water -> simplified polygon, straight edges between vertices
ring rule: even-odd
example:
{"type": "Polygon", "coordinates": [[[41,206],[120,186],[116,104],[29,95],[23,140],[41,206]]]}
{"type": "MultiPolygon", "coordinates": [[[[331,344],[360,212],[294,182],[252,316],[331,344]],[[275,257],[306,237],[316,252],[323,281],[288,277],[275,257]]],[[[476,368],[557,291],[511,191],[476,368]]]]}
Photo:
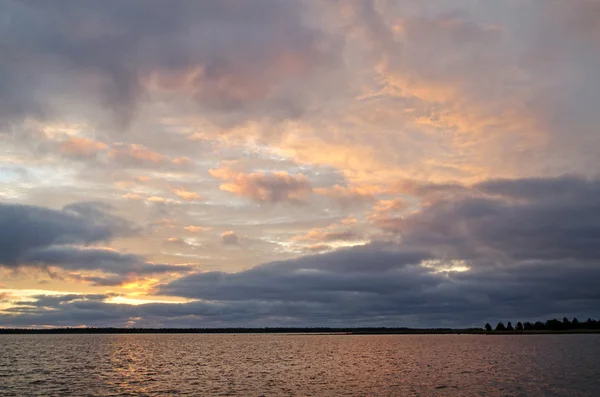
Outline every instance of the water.
{"type": "Polygon", "coordinates": [[[154,396],[177,395],[210,396],[503,396],[600,396],[600,335],[483,336],[467,335],[391,335],[369,336],[301,335],[164,335],[0,335],[0,396],[81,396],[85,395],[112,396],[154,396]]]}

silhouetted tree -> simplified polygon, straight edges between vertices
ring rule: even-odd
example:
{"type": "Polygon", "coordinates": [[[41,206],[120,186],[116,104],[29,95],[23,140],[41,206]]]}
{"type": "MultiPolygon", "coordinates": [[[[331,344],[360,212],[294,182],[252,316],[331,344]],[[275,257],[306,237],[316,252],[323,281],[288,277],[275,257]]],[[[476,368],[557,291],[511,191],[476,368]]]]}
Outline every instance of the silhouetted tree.
{"type": "Polygon", "coordinates": [[[536,321],[533,326],[533,329],[536,330],[544,330],[546,329],[546,325],[540,321],[536,321]]]}
{"type": "Polygon", "coordinates": [[[485,326],[485,331],[487,332],[491,332],[492,330],[492,328],[490,324],[488,323],[486,323],[485,326]]]}
{"type": "MultiPolygon", "coordinates": [[[[600,330],[600,320],[588,318],[585,322],[581,322],[575,317],[571,322],[566,316],[561,320],[555,319],[551,319],[544,322],[538,321],[532,324],[531,322],[527,321],[523,323],[517,322],[515,329],[510,321],[507,323],[506,327],[503,322],[499,322],[494,331],[566,331],[575,329],[592,330],[600,330]]],[[[489,328],[488,327],[489,323],[487,323],[485,328],[489,333],[489,328]]]]}
{"type": "Polygon", "coordinates": [[[523,331],[524,329],[523,324],[520,322],[518,322],[516,326],[516,330],[519,331],[523,331]]]}
{"type": "Polygon", "coordinates": [[[556,319],[554,319],[546,321],[546,329],[556,331],[554,330],[559,330],[563,329],[563,325],[562,322],[556,319]]]}

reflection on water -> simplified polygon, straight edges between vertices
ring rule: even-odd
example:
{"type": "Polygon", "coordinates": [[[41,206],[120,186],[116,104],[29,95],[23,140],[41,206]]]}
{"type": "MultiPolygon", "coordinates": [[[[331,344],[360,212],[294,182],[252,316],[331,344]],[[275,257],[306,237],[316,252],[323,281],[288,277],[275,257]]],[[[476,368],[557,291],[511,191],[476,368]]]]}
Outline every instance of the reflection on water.
{"type": "Polygon", "coordinates": [[[368,336],[299,335],[186,335],[0,335],[0,396],[51,395],[56,396],[105,395],[119,396],[134,395],[161,396],[167,395],[292,396],[397,396],[600,396],[600,335],[485,336],[463,335],[402,335],[368,336]]]}

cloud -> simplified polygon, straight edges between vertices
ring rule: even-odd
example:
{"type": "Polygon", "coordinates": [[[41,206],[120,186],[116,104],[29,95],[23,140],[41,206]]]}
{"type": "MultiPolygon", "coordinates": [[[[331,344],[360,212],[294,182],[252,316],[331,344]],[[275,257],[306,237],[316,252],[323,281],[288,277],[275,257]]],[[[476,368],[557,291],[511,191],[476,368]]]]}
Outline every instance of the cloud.
{"type": "Polygon", "coordinates": [[[60,144],[60,152],[68,156],[83,158],[93,157],[107,150],[108,146],[106,144],[91,139],[79,137],[71,137],[60,144]]]}
{"type": "MultiPolygon", "coordinates": [[[[590,148],[598,145],[597,117],[592,105],[598,102],[598,91],[593,71],[600,66],[600,53],[597,47],[597,31],[591,22],[597,7],[594,2],[582,0],[566,6],[556,2],[534,2],[486,3],[433,1],[420,8],[408,1],[390,2],[372,1],[336,3],[338,17],[345,22],[348,54],[364,56],[360,65],[352,65],[365,74],[352,80],[360,84],[358,99],[325,127],[315,127],[315,135],[330,146],[335,142],[347,152],[361,148],[364,155],[348,157],[358,163],[347,161],[340,166],[351,180],[389,179],[388,174],[413,178],[443,181],[454,179],[471,182],[489,177],[513,177],[557,174],[567,172],[593,173],[597,162],[590,148]]],[[[331,164],[337,156],[315,149],[297,153],[297,158],[331,164]]],[[[303,133],[303,139],[312,147],[312,141],[303,133]]]]}
{"type": "Polygon", "coordinates": [[[133,193],[127,193],[122,196],[122,197],[126,199],[135,200],[142,200],[143,198],[141,195],[133,193]]]}
{"type": "MultiPolygon", "coordinates": [[[[480,326],[486,322],[500,319],[527,320],[565,315],[583,317],[599,315],[600,299],[596,281],[600,276],[598,242],[594,236],[600,236],[599,180],[570,176],[551,178],[534,178],[515,180],[492,180],[465,186],[466,194],[439,197],[402,218],[393,219],[397,226],[387,232],[402,234],[400,238],[289,260],[272,262],[237,272],[211,271],[192,274],[154,286],[154,294],[175,296],[199,301],[179,304],[115,305],[105,302],[75,300],[48,308],[32,309],[9,308],[10,315],[0,315],[0,323],[23,325],[46,323],[66,325],[84,321],[88,324],[118,325],[130,317],[140,317],[138,325],[203,326],[343,325],[432,326],[480,326]],[[78,317],[86,309],[86,316],[78,317]]],[[[237,235],[230,231],[222,238],[237,241],[237,235]]]]}
{"type": "Polygon", "coordinates": [[[42,249],[55,245],[70,244],[87,244],[107,241],[119,235],[127,235],[133,232],[130,224],[123,219],[111,214],[108,207],[97,203],[78,203],[65,206],[62,211],[33,206],[0,203],[0,264],[10,267],[18,266],[31,251],[42,249]]]}
{"type": "Polygon", "coordinates": [[[115,250],[107,248],[66,246],[52,246],[30,251],[21,258],[22,264],[31,266],[40,265],[56,266],[66,270],[99,270],[105,273],[112,274],[125,274],[134,273],[140,275],[147,274],[172,273],[191,271],[190,267],[177,265],[155,264],[148,263],[141,256],[130,254],[122,254],[115,250]]]}
{"type": "MultiPolygon", "coordinates": [[[[160,293],[195,298],[220,300],[271,299],[275,300],[296,299],[301,296],[303,300],[312,300],[325,299],[324,295],[334,295],[336,279],[340,275],[339,288],[346,289],[344,279],[357,281],[353,275],[359,275],[367,279],[376,274],[402,268],[408,264],[417,264],[427,257],[425,253],[412,252],[406,253],[387,250],[383,247],[368,246],[355,249],[340,250],[333,254],[311,256],[289,261],[270,263],[237,273],[212,272],[202,273],[183,278],[163,287],[160,293]],[[197,293],[190,290],[195,284],[197,293]],[[328,286],[328,279],[332,284],[328,286]]],[[[369,290],[376,288],[372,285],[356,283],[355,288],[369,290]]]]}
{"type": "Polygon", "coordinates": [[[134,281],[138,278],[130,274],[120,275],[94,276],[89,276],[77,274],[69,274],[68,279],[77,282],[82,282],[91,286],[110,287],[119,287],[134,281]]]}
{"type": "Polygon", "coordinates": [[[8,292],[0,292],[0,302],[7,302],[11,300],[12,294],[8,292]]]}
{"type": "Polygon", "coordinates": [[[354,217],[351,216],[344,218],[340,221],[343,224],[348,225],[355,224],[359,221],[354,217]]]}
{"type": "Polygon", "coordinates": [[[54,210],[40,207],[8,204],[0,204],[0,266],[11,268],[30,266],[53,266],[66,270],[100,271],[110,274],[123,274],[133,273],[141,275],[146,274],[173,273],[190,271],[192,267],[149,263],[137,255],[120,253],[112,249],[87,245],[107,242],[119,236],[128,236],[135,232],[129,222],[110,213],[111,207],[101,203],[88,202],[67,205],[61,210],[54,210]]]}
{"type": "Polygon", "coordinates": [[[375,200],[374,196],[379,193],[379,189],[372,187],[364,186],[366,187],[354,187],[342,186],[337,184],[329,188],[318,188],[314,189],[314,192],[328,197],[336,201],[345,207],[369,203],[375,200]]]}
{"type": "MultiPolygon", "coordinates": [[[[160,266],[195,260],[225,281],[206,289],[220,299],[204,305],[172,306],[182,317],[166,317],[171,324],[218,321],[282,322],[405,321],[405,315],[443,319],[454,309],[458,321],[528,309],[553,316],[585,311],[597,301],[586,280],[594,280],[598,257],[598,117],[600,56],[597,1],[415,1],[305,2],[254,0],[234,2],[133,0],[122,4],[66,0],[58,6],[42,2],[7,0],[1,3],[0,49],[0,196],[3,202],[34,204],[58,209],[0,204],[0,278],[7,287],[36,288],[41,268],[53,277],[47,288],[66,288],[66,283],[105,286],[144,284],[143,293],[188,271],[160,266]],[[273,295],[254,294],[263,286],[246,268],[275,261],[279,266],[259,266],[273,295]],[[232,283],[241,283],[249,300],[228,298],[232,283]],[[322,253],[306,259],[300,270],[284,260],[308,253],[322,253]],[[333,250],[369,239],[380,243],[341,252],[333,250]],[[114,210],[96,202],[59,207],[82,199],[114,202],[114,210]],[[382,272],[369,270],[383,261],[393,268],[382,272]],[[419,252],[415,261],[403,261],[400,255],[419,252]],[[121,214],[147,232],[133,236],[137,231],[121,214]],[[338,223],[346,216],[356,219],[352,225],[338,223]],[[569,288],[557,284],[560,277],[569,281],[569,288]],[[296,288],[276,289],[278,281],[296,288]]],[[[164,287],[190,296],[196,276],[203,292],[207,275],[195,275],[164,287]]],[[[122,311],[156,324],[165,308],[157,306],[144,314],[128,307],[122,311]]],[[[68,322],[68,314],[81,315],[81,302],[72,301],[56,312],[57,321],[68,322]]],[[[103,300],[98,305],[120,321],[118,308],[103,300]]],[[[90,312],[90,322],[103,318],[90,312]]]]}
{"type": "MultiPolygon", "coordinates": [[[[276,324],[327,325],[358,325],[435,326],[441,323],[458,326],[480,326],[486,321],[501,319],[532,319],[565,314],[583,316],[596,315],[600,296],[592,281],[600,275],[597,266],[578,265],[565,267],[563,263],[532,263],[499,271],[489,268],[470,271],[438,271],[418,264],[427,256],[416,253],[389,252],[379,247],[369,246],[267,265],[237,273],[209,272],[186,277],[171,283],[159,290],[163,293],[220,302],[224,313],[240,304],[249,306],[248,318],[237,320],[247,324],[254,322],[269,324],[274,320],[276,324]]],[[[441,267],[451,268],[450,264],[437,263],[441,267]]]]}
{"type": "Polygon", "coordinates": [[[233,231],[227,231],[223,233],[222,232],[221,238],[223,246],[224,245],[239,245],[239,238],[237,234],[233,231]]]}
{"type": "Polygon", "coordinates": [[[336,48],[320,30],[305,23],[300,16],[303,11],[300,4],[255,0],[240,3],[180,2],[167,5],[158,1],[136,1],[116,7],[85,0],[67,2],[58,7],[44,3],[9,1],[2,4],[2,13],[7,18],[0,28],[0,44],[5,55],[0,72],[0,119],[10,122],[29,117],[87,116],[98,112],[83,104],[87,102],[108,110],[115,122],[122,126],[130,122],[144,97],[157,91],[176,90],[191,97],[206,111],[228,114],[230,118],[245,118],[246,114],[260,113],[278,117],[292,117],[301,113],[312,92],[304,85],[316,79],[320,70],[336,62],[336,48]]]}
{"type": "Polygon", "coordinates": [[[257,202],[276,203],[285,201],[295,203],[303,201],[312,191],[311,185],[307,177],[301,174],[291,175],[284,171],[269,173],[258,172],[246,174],[241,172],[221,168],[210,170],[211,176],[228,181],[220,186],[221,190],[229,192],[239,196],[249,198],[257,202]]]}
{"type": "Polygon", "coordinates": [[[440,198],[428,203],[418,211],[406,216],[398,216],[378,219],[377,224],[385,231],[401,235],[404,243],[412,246],[429,247],[446,256],[464,259],[476,259],[493,263],[510,263],[521,260],[595,260],[600,258],[597,248],[600,234],[600,218],[596,215],[600,207],[599,194],[600,180],[570,176],[550,178],[530,178],[514,180],[490,180],[469,187],[466,194],[452,198],[440,198]]]}
{"type": "Polygon", "coordinates": [[[58,265],[62,268],[74,270],[86,269],[87,270],[103,270],[110,273],[131,271],[134,266],[138,265],[142,262],[138,256],[129,254],[122,254],[114,250],[106,248],[95,248],[67,246],[52,246],[39,249],[32,250],[22,257],[22,263],[33,264],[58,265]]]}
{"type": "MultiPolygon", "coordinates": [[[[599,180],[570,176],[552,178],[534,178],[515,180],[492,180],[469,186],[463,186],[463,195],[439,196],[418,210],[380,225],[387,231],[402,236],[400,241],[385,243],[374,243],[294,260],[270,263],[237,273],[215,272],[198,273],[170,282],[159,289],[160,293],[223,302],[264,302],[306,306],[306,310],[297,313],[298,323],[315,321],[314,308],[327,313],[329,320],[319,319],[323,323],[330,321],[379,321],[386,322],[416,314],[421,321],[453,321],[465,325],[491,318],[535,318],[565,314],[582,316],[596,315],[600,296],[591,281],[598,277],[599,243],[595,237],[600,235],[599,180]]],[[[326,247],[316,246],[314,251],[323,251],[326,247]]]]}
{"type": "Polygon", "coordinates": [[[34,306],[42,308],[53,308],[60,305],[77,301],[102,301],[116,295],[110,294],[76,294],[54,295],[42,295],[35,295],[30,298],[34,299],[30,301],[22,301],[17,304],[21,306],[34,306]]]}
{"type": "Polygon", "coordinates": [[[189,226],[184,226],[184,230],[190,233],[199,233],[210,230],[210,228],[208,227],[199,226],[195,225],[187,225],[189,226]]]}
{"type": "MultiPolygon", "coordinates": [[[[159,196],[151,196],[145,199],[147,200],[147,201],[152,203],[159,204],[180,204],[181,202],[177,200],[172,199],[159,196]]],[[[138,200],[142,198],[141,196],[137,195],[130,195],[128,194],[124,196],[124,197],[138,200]]]]}
{"type": "MultiPolygon", "coordinates": [[[[445,197],[450,198],[460,195],[468,191],[465,186],[459,183],[445,182],[432,183],[432,182],[405,179],[394,183],[389,187],[388,192],[392,194],[406,194],[416,196],[422,199],[429,200],[434,200],[445,197]]],[[[398,209],[403,205],[399,198],[387,203],[398,209]]]]}
{"type": "Polygon", "coordinates": [[[383,200],[379,200],[373,207],[372,212],[369,217],[369,220],[382,223],[385,222],[393,216],[403,212],[407,210],[409,206],[405,199],[401,198],[394,198],[396,199],[383,200]]]}
{"type": "Polygon", "coordinates": [[[323,242],[346,241],[353,241],[360,240],[361,237],[354,231],[350,230],[333,230],[330,228],[323,229],[313,229],[304,235],[297,236],[293,238],[293,241],[302,242],[323,242]]]}
{"type": "Polygon", "coordinates": [[[310,253],[316,253],[320,252],[329,251],[333,248],[327,244],[319,243],[315,244],[312,244],[307,247],[306,246],[306,251],[310,253]]]}
{"type": "Polygon", "coordinates": [[[176,195],[184,200],[189,201],[196,201],[202,198],[201,195],[195,192],[184,190],[186,189],[175,189],[174,192],[176,195]]]}
{"type": "Polygon", "coordinates": [[[168,158],[141,145],[137,144],[132,144],[125,146],[117,145],[117,147],[110,152],[110,156],[122,163],[136,165],[152,164],[155,165],[167,162],[168,158]]]}

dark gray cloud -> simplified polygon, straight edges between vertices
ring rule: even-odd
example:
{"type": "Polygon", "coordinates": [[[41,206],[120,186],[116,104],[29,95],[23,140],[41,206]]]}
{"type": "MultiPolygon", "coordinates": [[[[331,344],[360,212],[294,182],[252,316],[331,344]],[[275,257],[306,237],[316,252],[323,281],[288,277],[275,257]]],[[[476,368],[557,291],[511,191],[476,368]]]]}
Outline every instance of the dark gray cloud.
{"type": "MultiPolygon", "coordinates": [[[[597,316],[600,298],[595,282],[600,275],[600,268],[569,263],[536,263],[498,271],[490,269],[461,273],[431,273],[422,267],[404,263],[406,258],[399,254],[398,266],[392,269],[375,272],[351,272],[321,271],[305,277],[294,273],[294,267],[299,262],[290,262],[291,271],[282,262],[270,273],[268,267],[263,269],[260,276],[249,271],[240,273],[236,279],[212,273],[199,283],[177,284],[173,286],[188,295],[219,298],[179,304],[150,303],[137,306],[104,302],[102,297],[71,296],[65,297],[36,297],[34,301],[7,310],[7,315],[0,315],[0,324],[7,326],[31,326],[49,324],[66,326],[84,323],[93,326],[123,326],[134,317],[138,326],[210,327],[225,326],[316,326],[323,325],[342,326],[365,325],[408,326],[480,326],[487,321],[520,321],[567,315],[580,317],[597,316]],[[202,292],[209,285],[208,292],[202,292]]],[[[343,268],[353,251],[343,254],[335,253],[323,255],[343,268]]],[[[359,257],[355,265],[364,266],[364,258],[359,257]]],[[[388,260],[396,255],[389,254],[388,260]]]]}
{"type": "Polygon", "coordinates": [[[216,271],[192,274],[156,287],[155,294],[179,296],[199,301],[177,304],[114,305],[103,300],[75,299],[60,303],[43,300],[43,304],[20,305],[8,310],[9,315],[0,315],[0,323],[6,325],[72,325],[83,322],[90,325],[123,325],[132,317],[139,326],[240,326],[309,325],[480,326],[487,321],[518,321],[567,316],[600,316],[600,293],[596,285],[600,277],[600,255],[597,238],[600,234],[598,180],[565,176],[555,178],[487,181],[473,186],[465,186],[462,194],[430,198],[420,211],[390,221],[397,226],[386,232],[401,235],[400,239],[344,249],[325,254],[269,263],[235,273],[216,271]]]}
{"type": "Polygon", "coordinates": [[[72,244],[88,244],[108,241],[117,236],[128,234],[134,232],[128,222],[110,213],[110,208],[104,205],[96,203],[78,203],[66,206],[61,210],[56,210],[34,206],[0,203],[0,264],[11,267],[19,265],[22,259],[31,251],[41,249],[55,245],[72,244]]]}
{"type": "Polygon", "coordinates": [[[59,265],[64,268],[69,269],[83,269],[92,270],[103,269],[107,271],[112,272],[119,270],[132,270],[135,265],[143,263],[139,256],[128,254],[122,254],[113,250],[98,248],[86,248],[70,246],[53,246],[29,251],[22,259],[22,263],[35,264],[44,264],[59,265]]]}
{"type": "Polygon", "coordinates": [[[230,119],[257,112],[266,113],[276,117],[296,116],[303,111],[304,101],[310,92],[303,85],[323,67],[335,61],[334,49],[322,33],[303,22],[303,4],[296,2],[256,0],[239,2],[226,2],[178,0],[166,3],[161,1],[98,2],[69,0],[58,3],[6,0],[0,6],[0,47],[4,56],[0,66],[0,120],[10,122],[29,117],[53,116],[62,111],[79,117],[91,111],[81,104],[87,102],[110,110],[117,123],[123,125],[130,121],[138,103],[148,93],[148,85],[156,84],[163,89],[184,89],[206,110],[227,114],[230,119]]]}
{"type": "MultiPolygon", "coordinates": [[[[399,235],[401,242],[374,244],[288,261],[271,263],[238,273],[212,272],[190,275],[162,287],[160,293],[224,302],[272,302],[315,305],[328,312],[332,321],[382,319],[413,315],[419,318],[446,321],[452,315],[460,324],[468,324],[488,318],[533,317],[576,313],[580,315],[596,314],[600,297],[594,285],[600,274],[600,209],[599,180],[568,176],[552,178],[536,178],[513,180],[491,180],[471,186],[442,186],[438,189],[434,185],[412,190],[412,194],[421,193],[426,199],[426,205],[419,211],[381,223],[386,232],[399,235]],[[455,271],[462,267],[470,267],[470,271],[455,271]]],[[[316,322],[310,310],[299,315],[316,322]]]]}
{"type": "MultiPolygon", "coordinates": [[[[22,264],[31,265],[51,265],[60,267],[69,270],[99,270],[106,273],[121,274],[135,273],[139,275],[190,271],[192,268],[188,266],[182,266],[162,264],[151,264],[145,261],[145,259],[138,255],[128,254],[123,254],[113,250],[101,248],[90,248],[71,246],[51,246],[46,248],[36,249],[28,252],[21,258],[22,264]]],[[[87,280],[99,285],[108,283],[112,286],[118,279],[91,278],[87,280]]]]}
{"type": "Polygon", "coordinates": [[[596,179],[587,179],[573,175],[565,175],[560,177],[550,178],[525,178],[509,180],[505,179],[499,179],[484,181],[474,186],[475,190],[479,190],[484,193],[490,195],[497,195],[507,199],[552,202],[560,202],[578,204],[598,202],[598,195],[600,195],[600,182],[596,179]]]}
{"type": "Polygon", "coordinates": [[[37,295],[32,297],[32,300],[28,301],[23,301],[17,302],[17,306],[33,306],[41,308],[53,308],[63,304],[80,300],[101,301],[117,295],[109,294],[68,294],[66,295],[37,295]]]}
{"type": "MultiPolygon", "coordinates": [[[[441,319],[453,314],[463,324],[475,321],[489,312],[499,316],[528,316],[551,315],[561,310],[577,312],[596,311],[595,306],[600,298],[593,281],[600,273],[600,267],[569,261],[540,261],[503,268],[472,268],[469,272],[443,271],[444,267],[457,264],[443,261],[425,262],[442,270],[435,273],[432,268],[419,265],[428,256],[391,251],[382,247],[370,246],[339,251],[332,253],[266,265],[238,273],[209,272],[186,277],[163,287],[159,292],[188,297],[225,302],[277,302],[311,304],[329,310],[332,317],[341,322],[347,315],[349,320],[370,317],[412,315],[434,319],[437,314],[441,319]]],[[[310,312],[300,313],[312,321],[310,312]]]]}
{"type": "MultiPolygon", "coordinates": [[[[115,237],[132,234],[134,230],[129,222],[111,213],[111,207],[103,203],[89,202],[66,205],[62,210],[54,210],[40,207],[9,204],[0,204],[0,266],[15,268],[21,266],[54,266],[69,270],[98,270],[106,273],[123,275],[133,273],[139,275],[190,271],[192,267],[149,263],[143,258],[137,255],[120,253],[111,249],[99,248],[87,245],[109,241],[115,237]]],[[[118,285],[120,279],[96,277],[87,281],[100,285],[103,284],[118,285]]]]}
{"type": "Polygon", "coordinates": [[[566,260],[599,261],[600,254],[600,180],[579,178],[572,175],[552,178],[536,178],[512,180],[492,180],[475,185],[465,194],[451,198],[441,198],[430,203],[417,213],[407,216],[382,220],[381,225],[385,230],[402,235],[404,243],[411,246],[428,247],[439,255],[446,257],[510,264],[522,260],[566,260]]]}
{"type": "Polygon", "coordinates": [[[74,281],[83,282],[92,286],[96,286],[111,287],[121,286],[125,284],[136,280],[136,278],[129,274],[110,275],[100,276],[90,276],[75,274],[70,274],[69,278],[74,281]]]}
{"type": "Polygon", "coordinates": [[[333,254],[310,256],[296,260],[270,263],[237,273],[213,272],[202,273],[183,278],[161,288],[158,292],[161,294],[222,301],[266,300],[305,301],[318,301],[325,302],[335,297],[340,292],[354,292],[358,294],[383,293],[392,289],[401,288],[408,289],[412,280],[404,285],[402,274],[412,270],[405,265],[418,263],[428,257],[424,254],[395,252],[373,247],[365,248],[339,251],[333,254]],[[390,283],[384,275],[396,274],[401,277],[396,278],[390,283]]]}

